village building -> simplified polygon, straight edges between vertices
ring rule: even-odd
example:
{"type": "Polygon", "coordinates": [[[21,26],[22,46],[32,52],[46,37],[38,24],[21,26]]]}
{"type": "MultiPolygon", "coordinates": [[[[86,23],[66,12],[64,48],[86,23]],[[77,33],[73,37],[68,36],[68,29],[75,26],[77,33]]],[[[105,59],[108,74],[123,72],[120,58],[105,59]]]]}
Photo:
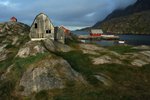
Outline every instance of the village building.
{"type": "Polygon", "coordinates": [[[99,37],[97,36],[102,36],[103,32],[102,29],[91,29],[90,36],[99,37]]]}
{"type": "Polygon", "coordinates": [[[55,27],[55,41],[56,41],[60,42],[64,44],[65,42],[65,35],[64,30],[60,27],[55,27]]]}
{"type": "Polygon", "coordinates": [[[53,23],[52,22],[48,17],[48,16],[43,13],[40,13],[40,14],[36,16],[31,26],[30,31],[30,37],[32,41],[38,41],[48,39],[46,38],[53,40],[53,41],[57,41],[63,43],[64,43],[65,39],[64,32],[62,31],[61,30],[59,27],[54,27],[53,23]]]}
{"type": "Polygon", "coordinates": [[[13,17],[10,18],[10,21],[13,22],[17,22],[17,18],[13,16],[13,17]]]}
{"type": "Polygon", "coordinates": [[[65,37],[67,38],[71,36],[71,31],[63,26],[59,27],[64,31],[65,37]]]}

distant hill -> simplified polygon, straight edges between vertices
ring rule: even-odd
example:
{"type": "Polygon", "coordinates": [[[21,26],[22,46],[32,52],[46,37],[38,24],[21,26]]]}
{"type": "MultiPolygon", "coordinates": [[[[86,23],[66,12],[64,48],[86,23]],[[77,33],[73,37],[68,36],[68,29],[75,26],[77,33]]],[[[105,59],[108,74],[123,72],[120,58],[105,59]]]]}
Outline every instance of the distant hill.
{"type": "Polygon", "coordinates": [[[137,2],[133,5],[130,6],[125,9],[121,10],[120,9],[116,10],[110,14],[110,15],[106,17],[104,21],[100,21],[96,23],[93,27],[96,27],[100,25],[100,24],[113,18],[125,16],[130,15],[134,13],[142,12],[143,11],[150,10],[150,0],[137,0],[137,2]]]}
{"type": "Polygon", "coordinates": [[[131,15],[120,17],[114,18],[110,20],[106,21],[102,23],[98,26],[96,26],[101,28],[106,32],[110,33],[125,34],[150,34],[150,22],[149,24],[150,20],[150,11],[144,11],[146,12],[135,13],[131,15]]]}
{"type": "Polygon", "coordinates": [[[150,7],[150,0],[137,0],[137,2],[135,4],[130,6],[125,9],[121,10],[116,10],[109,15],[105,20],[97,22],[95,25],[90,28],[86,28],[82,30],[86,30],[86,31],[91,29],[92,28],[102,28],[105,32],[120,33],[130,33],[145,34],[149,34],[150,30],[149,32],[149,25],[148,21],[149,23],[150,7]]]}

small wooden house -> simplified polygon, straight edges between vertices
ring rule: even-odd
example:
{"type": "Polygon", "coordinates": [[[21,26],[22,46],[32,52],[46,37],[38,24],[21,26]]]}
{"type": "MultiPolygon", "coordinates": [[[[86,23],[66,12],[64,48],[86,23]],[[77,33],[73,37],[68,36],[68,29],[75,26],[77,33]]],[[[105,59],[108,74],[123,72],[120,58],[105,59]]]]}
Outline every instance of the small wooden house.
{"type": "Polygon", "coordinates": [[[39,13],[41,14],[37,15],[32,24],[30,30],[30,36],[31,40],[42,40],[48,38],[52,39],[53,41],[54,39],[54,26],[51,21],[48,17],[48,16],[43,13],[39,13]]]}
{"type": "Polygon", "coordinates": [[[103,33],[104,32],[100,29],[91,29],[90,37],[91,36],[97,37],[102,35],[103,33]]]}
{"type": "Polygon", "coordinates": [[[10,21],[13,22],[17,22],[17,18],[13,16],[13,17],[10,18],[10,21]]]}

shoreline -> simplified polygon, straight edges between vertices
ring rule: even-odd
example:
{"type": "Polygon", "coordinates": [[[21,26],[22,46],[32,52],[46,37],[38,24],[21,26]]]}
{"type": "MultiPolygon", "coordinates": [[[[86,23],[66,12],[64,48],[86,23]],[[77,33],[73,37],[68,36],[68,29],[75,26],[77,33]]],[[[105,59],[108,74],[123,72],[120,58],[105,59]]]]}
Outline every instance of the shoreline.
{"type": "MultiPolygon", "coordinates": [[[[150,33],[148,34],[142,33],[144,34],[140,34],[128,33],[119,33],[121,34],[115,33],[105,33],[104,31],[104,35],[150,35],[150,33]]],[[[82,35],[83,32],[85,36],[86,35],[91,32],[85,31],[72,31],[73,34],[77,35],[82,35]],[[80,34],[80,33],[81,33],[82,34],[80,34]]]]}
{"type": "Polygon", "coordinates": [[[129,33],[123,34],[125,33],[120,34],[116,33],[104,33],[104,35],[150,35],[150,34],[139,34],[129,33]]]}

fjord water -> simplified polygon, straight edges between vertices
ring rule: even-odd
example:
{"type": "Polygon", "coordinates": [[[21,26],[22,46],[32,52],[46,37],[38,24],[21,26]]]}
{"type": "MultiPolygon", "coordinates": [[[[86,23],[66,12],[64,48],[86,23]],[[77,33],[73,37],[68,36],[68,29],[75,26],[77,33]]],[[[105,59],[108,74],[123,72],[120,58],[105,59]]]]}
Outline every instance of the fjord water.
{"type": "MultiPolygon", "coordinates": [[[[121,38],[119,40],[124,41],[125,41],[126,44],[131,45],[136,45],[134,46],[141,45],[150,45],[150,35],[117,35],[121,38]]],[[[104,46],[108,46],[117,45],[118,44],[118,40],[105,40],[96,41],[92,41],[86,40],[87,43],[94,43],[104,46]]],[[[77,32],[73,32],[74,34],[79,35],[88,35],[89,33],[90,32],[79,31],[77,32]]]]}

